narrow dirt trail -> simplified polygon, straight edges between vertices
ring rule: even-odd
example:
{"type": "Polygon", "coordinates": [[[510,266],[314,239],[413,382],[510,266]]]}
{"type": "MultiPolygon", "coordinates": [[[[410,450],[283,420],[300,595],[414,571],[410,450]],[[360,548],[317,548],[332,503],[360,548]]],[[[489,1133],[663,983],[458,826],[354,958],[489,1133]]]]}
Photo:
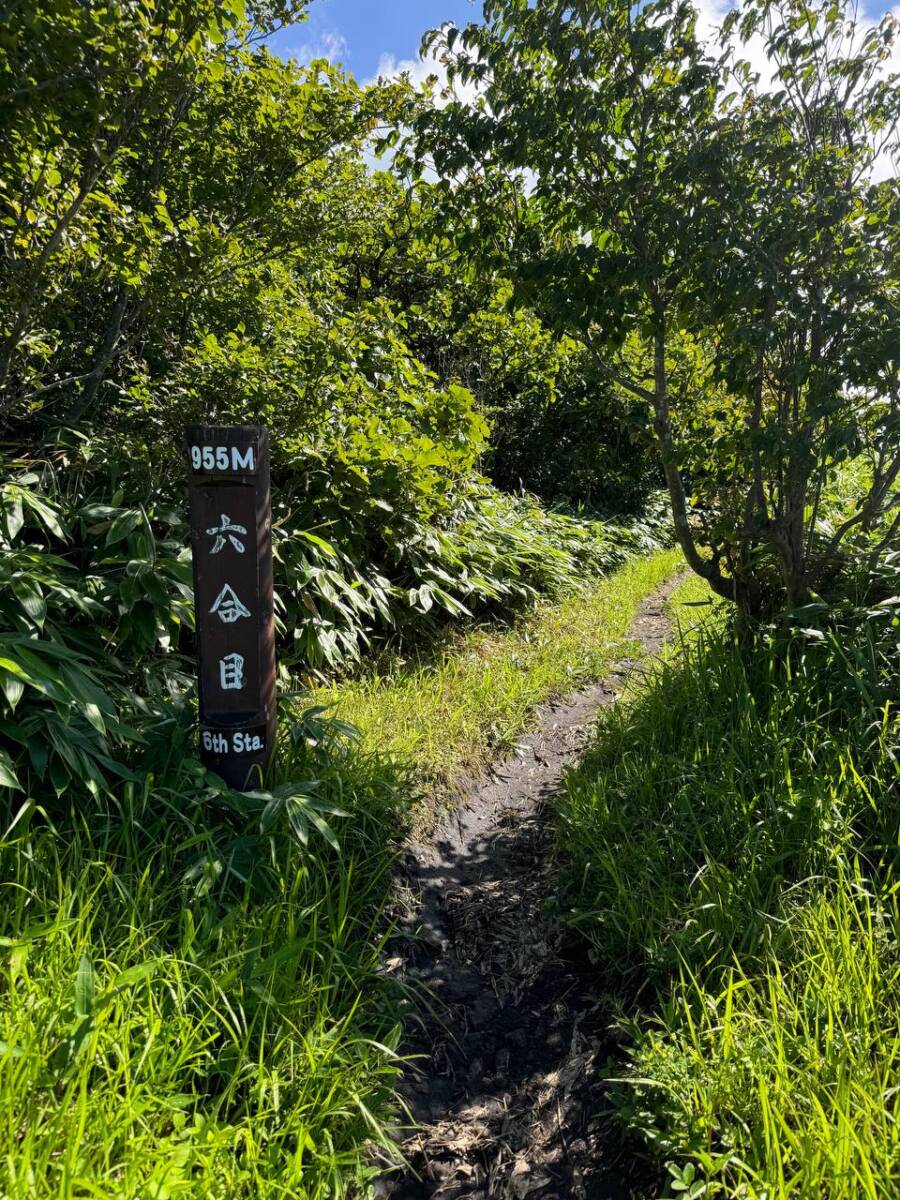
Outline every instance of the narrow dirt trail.
{"type": "MultiPolygon", "coordinates": [[[[395,948],[403,978],[430,997],[404,1049],[415,1057],[401,1089],[418,1127],[402,1146],[411,1169],[385,1178],[378,1190],[394,1200],[488,1200],[568,1200],[599,1200],[622,1195],[626,1164],[613,1162],[602,1152],[603,1130],[598,1114],[604,1062],[611,1047],[601,973],[581,956],[566,958],[566,930],[547,903],[554,891],[548,799],[560,788],[566,767],[579,761],[599,709],[615,701],[635,664],[627,659],[591,687],[539,709],[535,729],[523,737],[515,752],[464,788],[458,807],[444,817],[428,841],[408,848],[404,866],[412,913],[395,948]]],[[[663,607],[684,576],[676,576],[643,602],[630,632],[650,656],[661,649],[671,625],[663,607]]]]}

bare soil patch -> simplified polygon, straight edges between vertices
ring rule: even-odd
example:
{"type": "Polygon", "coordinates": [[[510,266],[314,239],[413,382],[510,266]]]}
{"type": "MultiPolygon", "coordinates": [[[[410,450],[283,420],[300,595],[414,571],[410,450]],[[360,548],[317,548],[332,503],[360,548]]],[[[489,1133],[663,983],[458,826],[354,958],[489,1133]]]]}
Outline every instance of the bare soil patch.
{"type": "MultiPolygon", "coordinates": [[[[422,1000],[405,1051],[414,1056],[401,1091],[417,1126],[402,1146],[410,1168],[383,1178],[379,1191],[398,1200],[501,1198],[507,1200],[595,1200],[632,1195],[629,1154],[608,1135],[603,1114],[604,1065],[612,1049],[608,1005],[603,998],[603,973],[576,948],[549,900],[555,892],[548,802],[561,785],[565,769],[581,757],[599,709],[614,702],[637,663],[625,659],[602,681],[539,710],[535,730],[523,737],[515,752],[464,787],[458,806],[443,818],[427,841],[408,847],[401,884],[409,893],[411,914],[393,949],[397,969],[422,1000]]],[[[664,607],[682,578],[674,577],[642,604],[630,633],[650,656],[661,649],[671,625],[664,607]]]]}

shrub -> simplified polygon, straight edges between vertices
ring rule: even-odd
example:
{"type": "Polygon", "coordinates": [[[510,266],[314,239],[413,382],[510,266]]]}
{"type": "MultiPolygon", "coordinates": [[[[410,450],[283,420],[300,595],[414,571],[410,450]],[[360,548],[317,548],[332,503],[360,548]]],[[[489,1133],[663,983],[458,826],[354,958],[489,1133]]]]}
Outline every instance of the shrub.
{"type": "MultiPolygon", "coordinates": [[[[153,464],[150,450],[135,442],[127,459],[110,438],[68,434],[40,459],[8,459],[0,496],[0,763],[3,786],[36,797],[114,790],[150,752],[149,742],[183,712],[193,696],[193,618],[190,555],[181,478],[165,460],[153,464]]],[[[383,453],[372,438],[367,472],[350,468],[335,446],[329,458],[297,451],[282,465],[275,507],[276,583],[284,678],[349,668],[393,637],[436,635],[447,622],[506,614],[543,596],[559,594],[620,563],[629,552],[653,548],[665,534],[665,519],[658,513],[626,530],[546,512],[533,499],[508,497],[463,473],[456,478],[422,448],[409,461],[410,478],[386,485],[404,440],[389,441],[383,453]],[[330,486],[341,472],[341,487],[330,486]]]]}

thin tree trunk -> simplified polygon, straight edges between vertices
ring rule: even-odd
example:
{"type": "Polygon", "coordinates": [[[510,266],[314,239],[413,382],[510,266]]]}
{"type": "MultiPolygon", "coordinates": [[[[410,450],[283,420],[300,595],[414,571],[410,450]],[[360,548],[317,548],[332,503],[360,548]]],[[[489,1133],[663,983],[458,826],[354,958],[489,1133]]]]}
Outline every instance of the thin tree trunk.
{"type": "Polygon", "coordinates": [[[114,358],[121,334],[123,320],[131,293],[128,285],[121,282],[113,308],[103,336],[95,365],[85,381],[79,398],[66,415],[65,421],[74,424],[81,420],[93,403],[99,389],[114,358]]]}
{"type": "Polygon", "coordinates": [[[737,600],[733,583],[722,576],[715,563],[704,559],[698,552],[689,520],[687,501],[676,459],[671,427],[666,362],[666,335],[664,317],[658,316],[658,329],[654,337],[654,427],[671,503],[675,533],[689,566],[701,577],[709,582],[716,593],[730,600],[737,600]]]}
{"type": "Polygon", "coordinates": [[[26,328],[33,304],[47,263],[62,241],[63,237],[102,173],[102,165],[91,172],[81,185],[78,192],[57,224],[51,236],[45,244],[34,266],[30,272],[31,278],[20,301],[17,313],[10,330],[0,346],[0,390],[4,387],[9,374],[14,352],[26,328]]]}

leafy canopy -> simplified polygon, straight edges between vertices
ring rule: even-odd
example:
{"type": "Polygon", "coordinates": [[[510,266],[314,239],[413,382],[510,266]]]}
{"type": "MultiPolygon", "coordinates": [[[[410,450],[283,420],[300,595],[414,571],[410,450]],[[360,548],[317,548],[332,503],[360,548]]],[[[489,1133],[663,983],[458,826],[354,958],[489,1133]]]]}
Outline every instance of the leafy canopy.
{"type": "Polygon", "coordinates": [[[690,4],[666,0],[641,6],[487,0],[484,23],[437,31],[428,42],[446,59],[450,79],[478,85],[480,99],[421,114],[415,130],[417,153],[450,180],[504,179],[512,169],[531,171],[532,195],[506,245],[523,292],[537,297],[542,311],[593,349],[607,379],[643,406],[668,484],[678,537],[692,566],[720,592],[755,610],[777,601],[796,604],[827,579],[847,532],[876,523],[891,507],[891,488],[900,468],[897,433],[897,365],[896,184],[870,182],[877,151],[896,143],[900,90],[886,69],[897,29],[889,17],[875,30],[858,31],[846,5],[748,2],[725,24],[726,52],[717,60],[697,37],[697,12],[690,4]],[[867,457],[871,483],[857,511],[828,531],[821,524],[829,482],[841,461],[861,454],[867,457]],[[775,89],[767,92],[738,59],[737,32],[761,35],[776,73],[775,89]]]}

